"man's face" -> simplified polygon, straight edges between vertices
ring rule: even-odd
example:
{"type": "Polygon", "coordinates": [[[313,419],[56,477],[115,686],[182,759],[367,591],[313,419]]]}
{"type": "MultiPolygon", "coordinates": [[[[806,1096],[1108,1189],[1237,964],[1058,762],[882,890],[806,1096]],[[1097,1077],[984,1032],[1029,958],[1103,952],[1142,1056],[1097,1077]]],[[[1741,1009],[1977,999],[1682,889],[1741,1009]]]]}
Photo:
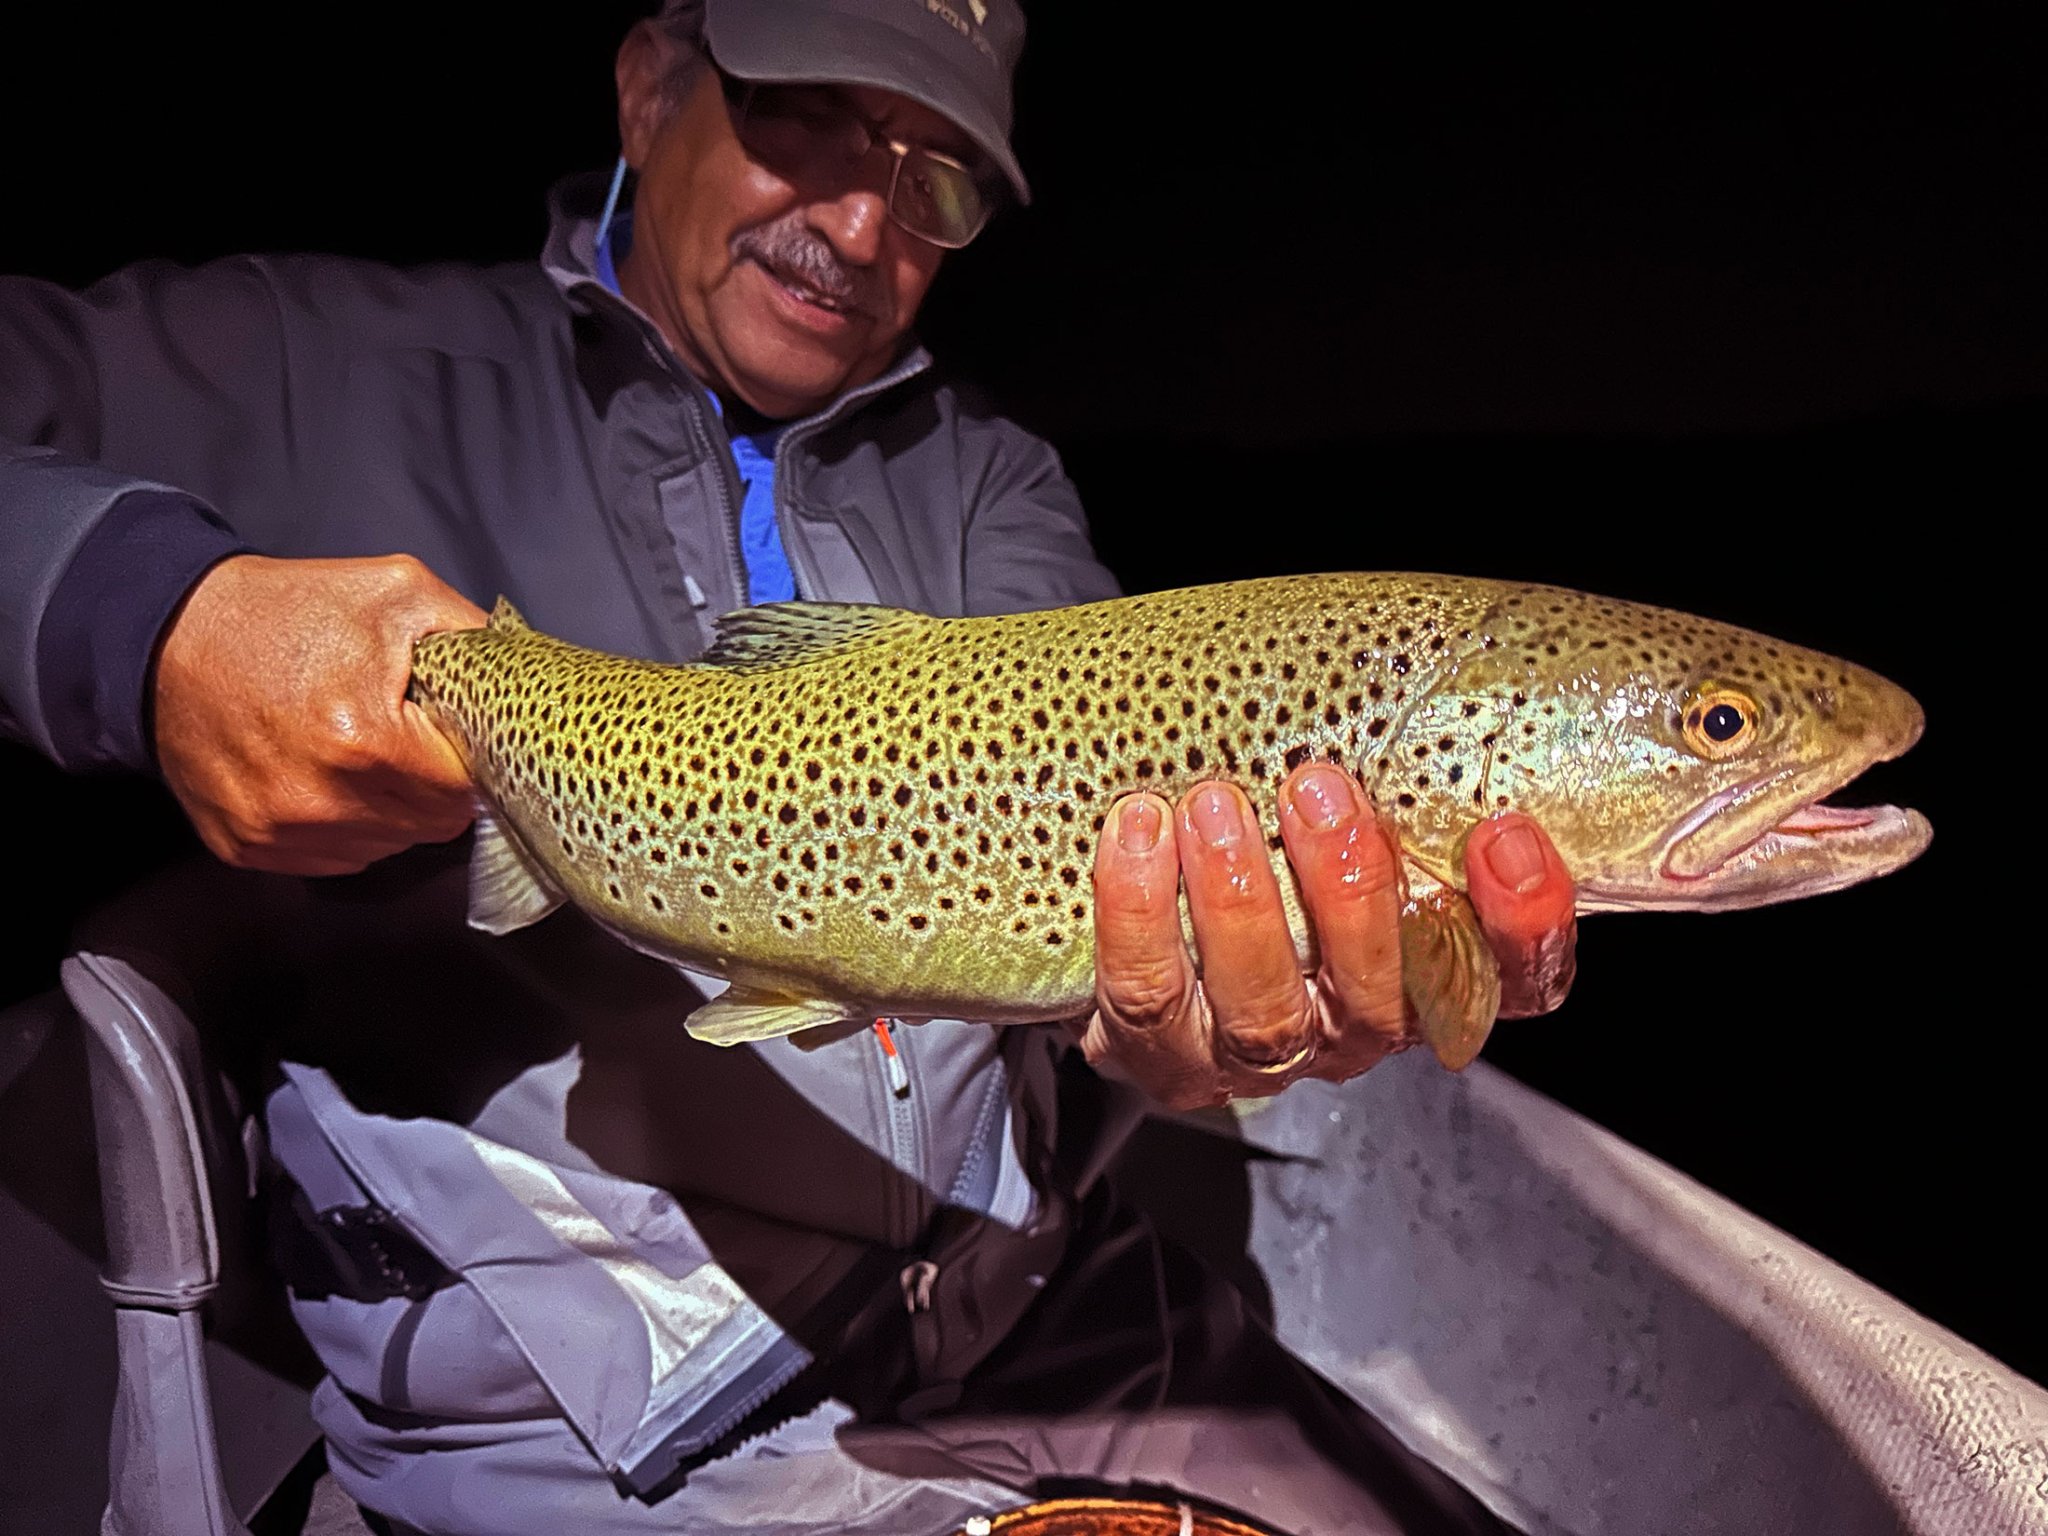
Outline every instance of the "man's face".
{"type": "MultiPolygon", "coordinates": [[[[891,159],[882,147],[851,168],[771,169],[751,156],[737,134],[734,109],[708,60],[695,68],[679,106],[662,98],[661,83],[673,53],[651,27],[630,35],[619,56],[618,75],[625,156],[639,176],[632,247],[620,273],[621,289],[658,324],[684,363],[704,381],[774,419],[807,414],[887,370],[912,322],[945,251],[895,224],[887,208],[891,159]]],[[[832,87],[827,94],[898,139],[960,154],[969,147],[960,132],[942,116],[892,93],[863,87],[832,87]]]]}

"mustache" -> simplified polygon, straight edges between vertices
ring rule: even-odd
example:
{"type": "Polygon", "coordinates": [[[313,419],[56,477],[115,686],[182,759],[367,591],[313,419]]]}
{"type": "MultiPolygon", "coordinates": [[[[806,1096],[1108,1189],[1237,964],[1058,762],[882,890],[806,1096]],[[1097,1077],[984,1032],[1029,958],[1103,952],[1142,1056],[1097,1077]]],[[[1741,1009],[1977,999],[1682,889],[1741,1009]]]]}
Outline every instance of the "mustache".
{"type": "Polygon", "coordinates": [[[733,256],[755,260],[775,275],[813,291],[842,308],[873,317],[879,313],[876,278],[868,269],[848,265],[837,256],[830,244],[804,223],[798,211],[768,223],[740,231],[730,244],[733,256]]]}

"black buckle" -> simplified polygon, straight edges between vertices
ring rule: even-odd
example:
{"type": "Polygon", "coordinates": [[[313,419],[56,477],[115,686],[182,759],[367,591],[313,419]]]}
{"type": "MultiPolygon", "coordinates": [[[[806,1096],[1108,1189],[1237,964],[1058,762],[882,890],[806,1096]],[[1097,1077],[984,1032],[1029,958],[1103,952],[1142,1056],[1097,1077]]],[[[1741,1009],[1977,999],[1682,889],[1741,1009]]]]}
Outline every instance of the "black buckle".
{"type": "Polygon", "coordinates": [[[456,1278],[385,1210],[374,1203],[315,1211],[303,1190],[281,1174],[272,1202],[271,1253],[292,1292],[303,1301],[339,1296],[366,1304],[401,1298],[418,1301],[454,1283],[456,1278]]]}

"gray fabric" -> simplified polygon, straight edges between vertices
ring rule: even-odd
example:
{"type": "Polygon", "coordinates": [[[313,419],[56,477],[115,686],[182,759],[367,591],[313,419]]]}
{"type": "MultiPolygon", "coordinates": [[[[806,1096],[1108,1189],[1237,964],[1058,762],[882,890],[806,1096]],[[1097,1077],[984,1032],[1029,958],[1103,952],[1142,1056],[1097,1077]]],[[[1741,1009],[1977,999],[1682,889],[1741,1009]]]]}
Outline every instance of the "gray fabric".
{"type": "Polygon", "coordinates": [[[2048,1531],[2048,1393],[1795,1240],[1483,1063],[1452,1077],[1415,1052],[1341,1088],[1303,1083],[1244,1123],[1250,1141],[1291,1158],[1253,1166],[1252,1250],[1272,1288],[1279,1336],[1505,1515],[1535,1531],[1591,1536],[1726,1532],[1752,1536],[2041,1536],[2048,1531]]]}
{"type": "MultiPolygon", "coordinates": [[[[925,1312],[909,1317],[884,1298],[825,1377],[843,1395],[698,1470],[673,1498],[653,1506],[600,1498],[553,1420],[498,1426],[396,1420],[324,1391],[318,1410],[337,1447],[336,1474],[418,1530],[464,1535],[545,1529],[548,1517],[579,1529],[626,1532],[762,1529],[796,1532],[884,1528],[911,1536],[955,1530],[965,1515],[1013,1505],[1046,1479],[1076,1479],[1117,1488],[1163,1488],[1244,1511],[1283,1530],[1386,1536],[1500,1536],[1500,1527],[1442,1474],[1419,1463],[1376,1421],[1279,1348],[1233,1287],[1157,1238],[1143,1217],[1099,1189],[1075,1211],[1073,1242],[1047,1260],[1041,1293],[1016,1324],[991,1324],[999,1343],[983,1363],[943,1394],[900,1392],[907,1361],[923,1355],[925,1312]],[[516,1508],[477,1499],[486,1466],[503,1485],[524,1490],[516,1508]],[[974,1502],[946,1508],[911,1500],[912,1491],[959,1493],[965,1478],[974,1502]],[[902,1403],[908,1424],[869,1408],[902,1403]]],[[[939,1253],[939,1281],[955,1254],[939,1253]]]]}
{"type": "Polygon", "coordinates": [[[549,1163],[448,1123],[362,1115],[321,1074],[290,1066],[269,1118],[296,1159],[309,1151],[296,1133],[314,1122],[364,1189],[467,1283],[452,1295],[402,1307],[361,1370],[348,1369],[364,1353],[350,1345],[367,1319],[331,1315],[338,1302],[299,1301],[296,1309],[338,1380],[361,1397],[412,1414],[491,1418],[561,1412],[608,1471],[634,1465],[647,1448],[654,1417],[686,1418],[721,1381],[756,1364],[780,1333],[771,1319],[724,1275],[681,1207],[661,1191],[604,1173],[549,1163]],[[492,1390],[498,1377],[511,1379],[513,1391],[492,1390]],[[446,1316],[466,1304],[475,1316],[446,1316]]]}
{"type": "MultiPolygon", "coordinates": [[[[0,576],[0,694],[0,733],[27,743],[51,757],[56,752],[44,714],[36,668],[36,641],[41,619],[75,553],[96,520],[121,496],[137,490],[169,489],[145,477],[66,459],[49,449],[9,442],[4,425],[0,425],[0,576]]],[[[0,318],[0,382],[14,371],[6,349],[26,339],[9,333],[0,318]]]]}
{"type": "Polygon", "coordinates": [[[316,1406],[330,1431],[330,1469],[338,1486],[355,1497],[404,1511],[398,1528],[441,1536],[496,1536],[515,1531],[575,1532],[577,1536],[650,1536],[657,1532],[688,1532],[692,1536],[824,1536],[841,1531],[866,1536],[922,1536],[957,1530],[967,1517],[1023,1503],[1016,1491],[969,1477],[902,1476],[869,1467],[845,1453],[835,1434],[849,1417],[844,1406],[829,1403],[764,1435],[696,1474],[683,1495],[654,1507],[627,1498],[590,1471],[589,1455],[561,1419],[539,1418],[482,1429],[457,1425],[414,1426],[371,1422],[354,1403],[327,1387],[316,1406]]]}

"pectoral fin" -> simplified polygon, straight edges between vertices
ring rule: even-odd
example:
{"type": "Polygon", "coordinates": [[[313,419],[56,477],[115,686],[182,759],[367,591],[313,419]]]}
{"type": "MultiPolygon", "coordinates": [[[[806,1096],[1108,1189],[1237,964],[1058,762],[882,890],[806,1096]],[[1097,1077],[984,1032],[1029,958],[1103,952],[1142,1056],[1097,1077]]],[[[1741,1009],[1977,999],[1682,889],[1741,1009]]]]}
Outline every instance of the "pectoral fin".
{"type": "Polygon", "coordinates": [[[811,999],[790,998],[735,986],[690,1014],[685,1026],[692,1037],[717,1045],[730,1045],[772,1038],[841,1022],[846,1016],[846,1005],[811,999]]]}
{"type": "Polygon", "coordinates": [[[470,873],[469,926],[498,936],[533,924],[553,912],[566,898],[516,840],[487,810],[476,818],[470,873]]]}
{"type": "Polygon", "coordinates": [[[1418,1020],[1419,1034],[1446,1068],[1460,1071],[1477,1057],[1497,1017],[1501,992],[1499,968],[1470,902],[1460,893],[1446,886],[1409,901],[1400,920],[1404,990],[1418,1020]]]}

